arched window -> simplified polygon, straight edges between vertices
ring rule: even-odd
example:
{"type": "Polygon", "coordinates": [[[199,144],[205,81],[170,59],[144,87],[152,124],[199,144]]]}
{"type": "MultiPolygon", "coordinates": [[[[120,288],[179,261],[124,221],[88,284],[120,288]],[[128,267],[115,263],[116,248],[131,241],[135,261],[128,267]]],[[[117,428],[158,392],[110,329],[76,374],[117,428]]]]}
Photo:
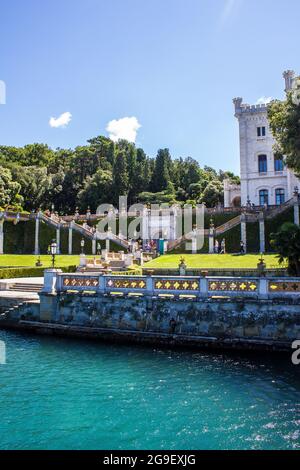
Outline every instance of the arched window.
{"type": "Polygon", "coordinates": [[[259,155],[258,158],[258,169],[259,173],[266,173],[267,171],[267,156],[265,155],[259,155]]]}
{"type": "Polygon", "coordinates": [[[283,162],[283,158],[282,156],[277,154],[278,155],[274,155],[274,168],[275,172],[283,171],[284,166],[283,162]]]}
{"type": "Polygon", "coordinates": [[[268,190],[264,189],[263,189],[259,191],[259,204],[262,206],[266,204],[268,205],[268,190]]]}
{"type": "Polygon", "coordinates": [[[285,192],[283,188],[277,188],[275,191],[275,197],[276,205],[279,205],[284,203],[285,201],[285,192]]]}

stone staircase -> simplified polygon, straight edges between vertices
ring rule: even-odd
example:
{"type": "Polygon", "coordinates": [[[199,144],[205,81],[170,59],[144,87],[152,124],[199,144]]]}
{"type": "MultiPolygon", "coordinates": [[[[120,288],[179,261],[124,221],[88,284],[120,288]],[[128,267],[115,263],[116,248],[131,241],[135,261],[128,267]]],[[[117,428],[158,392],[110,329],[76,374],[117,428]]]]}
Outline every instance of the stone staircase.
{"type": "Polygon", "coordinates": [[[41,300],[37,299],[36,300],[32,299],[30,300],[22,301],[17,302],[19,301],[16,300],[14,305],[3,310],[0,314],[0,328],[1,326],[1,321],[4,321],[8,319],[13,319],[15,313],[16,318],[18,315],[19,317],[20,309],[24,309],[24,313],[32,304],[39,304],[41,300]]]}
{"type": "Polygon", "coordinates": [[[235,217],[226,222],[215,229],[215,233],[216,235],[220,235],[233,228],[240,224],[240,222],[241,216],[239,215],[235,217]]]}
{"type": "MultiPolygon", "coordinates": [[[[284,212],[290,207],[292,207],[294,202],[294,198],[292,198],[287,201],[279,206],[273,206],[264,211],[265,219],[271,219],[284,212]]],[[[223,224],[215,228],[214,232],[215,236],[221,235],[225,233],[231,229],[237,226],[241,223],[241,216],[240,214],[235,217],[231,219],[223,224]]],[[[188,233],[175,240],[169,241],[167,251],[171,251],[179,247],[183,242],[191,240],[193,232],[188,233]]],[[[263,210],[250,211],[245,210],[246,222],[257,222],[259,219],[259,215],[263,210]]],[[[209,236],[209,230],[205,228],[204,232],[204,236],[209,236]]]]}
{"type": "Polygon", "coordinates": [[[43,286],[43,284],[31,283],[25,282],[27,283],[17,282],[19,283],[15,283],[9,284],[9,289],[10,291],[23,292],[34,293],[38,293],[42,290],[43,286]]]}
{"type": "Polygon", "coordinates": [[[40,219],[44,221],[48,225],[56,229],[60,228],[64,228],[66,229],[71,228],[80,234],[84,237],[91,240],[95,239],[98,240],[104,240],[109,239],[115,243],[123,248],[128,249],[129,247],[129,242],[110,232],[99,232],[98,230],[94,231],[92,227],[84,227],[74,221],[68,222],[53,215],[50,217],[41,212],[39,214],[40,219]]]}

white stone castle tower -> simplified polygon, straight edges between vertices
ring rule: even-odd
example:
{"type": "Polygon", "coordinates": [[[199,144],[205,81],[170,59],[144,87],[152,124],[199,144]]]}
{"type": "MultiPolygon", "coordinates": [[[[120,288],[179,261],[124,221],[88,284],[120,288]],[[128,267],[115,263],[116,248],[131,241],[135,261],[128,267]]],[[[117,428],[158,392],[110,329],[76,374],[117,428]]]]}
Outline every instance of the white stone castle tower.
{"type": "MultiPolygon", "coordinates": [[[[241,185],[233,185],[228,181],[224,181],[224,206],[228,207],[240,205],[245,206],[250,203],[257,206],[272,205],[279,205],[293,197],[295,187],[299,187],[300,183],[292,171],[286,168],[283,163],[282,156],[274,155],[273,146],[274,140],[270,130],[267,115],[267,104],[252,105],[244,104],[242,98],[238,97],[233,99],[235,110],[235,116],[238,120],[239,126],[240,160],[240,171],[241,185]]],[[[283,73],[285,84],[285,92],[291,90],[295,74],[293,70],[288,70],[283,73]]]]}

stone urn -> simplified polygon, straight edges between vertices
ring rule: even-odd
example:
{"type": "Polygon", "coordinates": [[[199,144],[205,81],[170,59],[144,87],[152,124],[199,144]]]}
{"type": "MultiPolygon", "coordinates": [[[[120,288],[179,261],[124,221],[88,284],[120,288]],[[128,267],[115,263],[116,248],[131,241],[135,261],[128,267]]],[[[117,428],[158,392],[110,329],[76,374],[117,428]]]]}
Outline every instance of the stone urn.
{"type": "Polygon", "coordinates": [[[263,255],[261,255],[261,258],[260,258],[258,263],[257,266],[258,275],[261,277],[264,277],[266,274],[266,265],[263,258],[263,255]]]}
{"type": "Polygon", "coordinates": [[[179,270],[179,274],[182,276],[185,276],[186,275],[186,271],[187,267],[185,263],[185,260],[182,256],[180,259],[180,262],[178,266],[179,270]]]}

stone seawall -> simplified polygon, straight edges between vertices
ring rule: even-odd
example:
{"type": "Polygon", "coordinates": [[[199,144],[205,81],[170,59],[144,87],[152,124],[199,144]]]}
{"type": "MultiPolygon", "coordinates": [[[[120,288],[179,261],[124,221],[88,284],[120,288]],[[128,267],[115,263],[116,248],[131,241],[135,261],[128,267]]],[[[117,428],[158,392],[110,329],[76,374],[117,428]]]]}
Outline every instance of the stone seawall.
{"type": "Polygon", "coordinates": [[[0,326],[32,330],[41,333],[90,337],[120,341],[131,341],[155,344],[162,344],[243,349],[257,349],[290,350],[292,341],[300,338],[300,300],[267,300],[212,298],[208,300],[155,298],[150,297],[102,295],[69,292],[55,295],[40,294],[40,304],[25,303],[14,309],[2,318],[0,326]]]}

